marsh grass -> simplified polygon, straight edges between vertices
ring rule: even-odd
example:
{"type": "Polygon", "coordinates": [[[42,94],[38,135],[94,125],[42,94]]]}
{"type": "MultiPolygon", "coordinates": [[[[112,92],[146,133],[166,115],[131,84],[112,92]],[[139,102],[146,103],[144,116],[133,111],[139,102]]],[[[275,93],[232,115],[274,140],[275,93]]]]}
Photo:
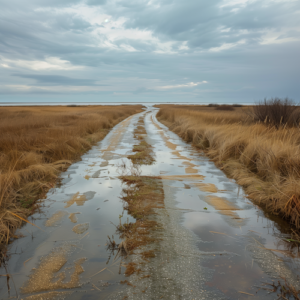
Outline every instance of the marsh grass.
{"type": "Polygon", "coordinates": [[[50,188],[54,187],[60,172],[64,170],[73,162],[77,160],[98,141],[102,139],[112,127],[130,115],[141,111],[142,105],[134,106],[81,106],[71,107],[57,106],[49,107],[45,106],[39,107],[0,107],[0,114],[0,242],[0,246],[9,243],[11,237],[15,237],[14,232],[23,222],[22,218],[25,219],[35,208],[36,201],[44,196],[50,188]]]}
{"type": "MultiPolygon", "coordinates": [[[[122,222],[122,214],[119,219],[119,223],[116,227],[116,232],[122,241],[118,246],[114,243],[113,239],[109,239],[109,245],[116,249],[119,248],[118,253],[126,257],[134,254],[138,256],[137,262],[131,262],[125,265],[125,275],[129,276],[133,274],[140,274],[142,271],[139,265],[143,262],[148,262],[151,258],[155,257],[155,253],[153,249],[145,250],[145,247],[152,247],[158,240],[155,232],[160,229],[160,226],[154,217],[156,213],[156,209],[164,208],[164,195],[161,178],[157,177],[141,176],[140,165],[136,164],[127,165],[123,160],[118,167],[118,172],[122,181],[125,186],[122,191],[121,198],[123,202],[123,209],[136,220],[133,222],[122,222]]],[[[141,125],[144,121],[140,118],[136,129],[133,133],[138,137],[142,134],[146,134],[145,128],[141,125]]],[[[139,162],[146,165],[147,160],[144,159],[139,162]]],[[[127,280],[121,283],[128,283],[127,280]]],[[[149,152],[150,157],[153,152],[149,152]]]]}
{"type": "Polygon", "coordinates": [[[127,157],[135,164],[144,164],[149,165],[153,164],[155,160],[154,161],[153,155],[152,146],[146,142],[145,138],[144,138],[147,133],[146,132],[144,125],[144,118],[140,117],[138,124],[139,124],[134,131],[134,135],[135,139],[139,140],[139,144],[134,146],[132,151],[136,153],[127,157]]]}
{"type": "Polygon", "coordinates": [[[121,238],[125,238],[126,246],[129,253],[131,253],[135,249],[153,242],[153,239],[150,235],[150,231],[158,226],[157,222],[148,217],[155,214],[154,209],[163,208],[163,195],[162,184],[159,178],[153,177],[141,176],[137,177],[133,176],[126,176],[121,178],[126,185],[122,192],[122,199],[124,202],[124,209],[137,220],[133,223],[119,224],[117,228],[121,238]]]}
{"type": "Polygon", "coordinates": [[[217,111],[212,107],[194,107],[162,106],[157,115],[159,121],[167,126],[187,142],[191,143],[199,149],[204,151],[208,157],[230,177],[235,179],[237,183],[243,186],[248,197],[261,206],[265,207],[267,211],[287,219],[299,229],[300,225],[300,134],[298,127],[287,128],[283,126],[278,128],[268,126],[262,122],[258,123],[246,113],[249,108],[245,107],[238,107],[233,111],[217,111]]]}
{"type": "MultiPolygon", "coordinates": [[[[113,237],[108,237],[107,250],[113,251],[117,251],[115,258],[121,257],[125,258],[130,255],[139,255],[142,261],[147,262],[156,255],[155,254],[154,250],[136,251],[141,249],[143,247],[152,245],[157,242],[157,237],[155,237],[155,232],[160,229],[159,224],[152,218],[156,214],[155,209],[160,209],[164,207],[164,195],[161,180],[155,177],[137,176],[133,176],[122,176],[121,178],[125,185],[122,192],[121,198],[124,204],[124,210],[127,210],[128,214],[135,218],[135,222],[122,222],[120,217],[119,225],[116,225],[116,232],[122,240],[121,244],[116,244],[113,237]]],[[[134,262],[126,263],[125,275],[130,277],[134,272],[138,274],[142,272],[138,263],[134,262]]]]}

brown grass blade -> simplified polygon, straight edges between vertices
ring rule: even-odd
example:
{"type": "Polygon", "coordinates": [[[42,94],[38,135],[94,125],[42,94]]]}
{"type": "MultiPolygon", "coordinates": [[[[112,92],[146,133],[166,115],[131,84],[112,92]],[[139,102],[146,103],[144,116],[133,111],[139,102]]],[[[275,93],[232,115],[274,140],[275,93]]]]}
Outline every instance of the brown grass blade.
{"type": "Polygon", "coordinates": [[[23,221],[27,222],[27,223],[31,224],[31,225],[36,227],[43,231],[45,231],[41,229],[41,228],[27,220],[23,218],[16,214],[9,211],[6,211],[13,215],[17,217],[23,221]]]}
{"type": "Polygon", "coordinates": [[[240,293],[252,296],[254,296],[254,294],[251,294],[246,292],[238,291],[240,293]]]}
{"type": "Polygon", "coordinates": [[[108,268],[105,268],[101,270],[90,277],[91,278],[100,273],[107,269],[108,268]]]}

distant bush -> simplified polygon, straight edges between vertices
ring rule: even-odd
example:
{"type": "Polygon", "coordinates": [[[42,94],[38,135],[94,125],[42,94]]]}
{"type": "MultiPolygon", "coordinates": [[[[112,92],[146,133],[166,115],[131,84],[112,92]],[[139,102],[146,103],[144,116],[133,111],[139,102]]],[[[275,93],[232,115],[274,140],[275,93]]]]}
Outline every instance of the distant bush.
{"type": "Polygon", "coordinates": [[[243,105],[239,104],[232,104],[233,107],[243,107],[243,105]]]}
{"type": "Polygon", "coordinates": [[[216,107],[220,105],[218,104],[216,104],[212,103],[207,105],[209,106],[207,107],[216,107]]]}
{"type": "Polygon", "coordinates": [[[300,112],[298,108],[295,104],[293,100],[286,98],[283,99],[275,97],[277,98],[265,99],[253,107],[253,116],[256,121],[263,122],[268,125],[273,126],[278,129],[281,126],[287,126],[285,125],[293,126],[299,126],[300,116],[300,112]]]}
{"type": "Polygon", "coordinates": [[[229,105],[220,105],[214,108],[217,110],[228,111],[233,111],[234,109],[234,107],[229,105]]]}

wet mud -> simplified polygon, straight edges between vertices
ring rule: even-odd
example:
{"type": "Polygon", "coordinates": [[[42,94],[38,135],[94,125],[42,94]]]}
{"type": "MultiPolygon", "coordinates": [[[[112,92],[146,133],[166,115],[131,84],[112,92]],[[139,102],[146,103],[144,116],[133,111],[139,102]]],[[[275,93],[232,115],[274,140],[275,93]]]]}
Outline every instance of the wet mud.
{"type": "Polygon", "coordinates": [[[0,268],[0,299],[203,299],[278,299],[277,292],[270,292],[270,287],[279,281],[299,289],[299,245],[288,241],[291,237],[291,230],[285,222],[267,214],[251,203],[238,185],[230,179],[202,154],[184,142],[156,119],[157,109],[149,107],[143,112],[130,117],[119,124],[99,143],[62,174],[61,184],[49,191],[46,200],[41,201],[40,211],[31,216],[29,221],[37,226],[26,224],[17,232],[21,237],[10,244],[6,262],[0,268]]]}

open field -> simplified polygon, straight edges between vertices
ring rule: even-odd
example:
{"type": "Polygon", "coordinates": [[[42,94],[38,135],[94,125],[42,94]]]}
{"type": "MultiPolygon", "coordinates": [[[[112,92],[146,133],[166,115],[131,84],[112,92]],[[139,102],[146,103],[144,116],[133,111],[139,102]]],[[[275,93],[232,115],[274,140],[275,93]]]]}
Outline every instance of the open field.
{"type": "Polygon", "coordinates": [[[189,142],[204,151],[206,155],[214,161],[216,165],[226,172],[228,176],[235,179],[237,183],[243,186],[248,197],[274,214],[278,214],[288,220],[299,229],[300,225],[300,130],[296,127],[288,128],[282,127],[277,130],[275,127],[269,127],[262,123],[255,123],[251,117],[245,112],[252,108],[242,107],[236,107],[233,111],[217,110],[213,107],[160,105],[160,110],[157,116],[159,121],[167,126],[185,141],[189,142]]]}
{"type": "Polygon", "coordinates": [[[115,125],[130,115],[142,111],[142,105],[132,105],[128,106],[90,106],[66,107],[60,106],[42,107],[0,107],[0,166],[1,170],[0,177],[0,244],[8,243],[16,228],[20,226],[23,221],[34,209],[34,203],[55,185],[59,172],[63,170],[73,162],[79,159],[83,153],[90,149],[92,145],[104,138],[110,129],[115,125]]]}

